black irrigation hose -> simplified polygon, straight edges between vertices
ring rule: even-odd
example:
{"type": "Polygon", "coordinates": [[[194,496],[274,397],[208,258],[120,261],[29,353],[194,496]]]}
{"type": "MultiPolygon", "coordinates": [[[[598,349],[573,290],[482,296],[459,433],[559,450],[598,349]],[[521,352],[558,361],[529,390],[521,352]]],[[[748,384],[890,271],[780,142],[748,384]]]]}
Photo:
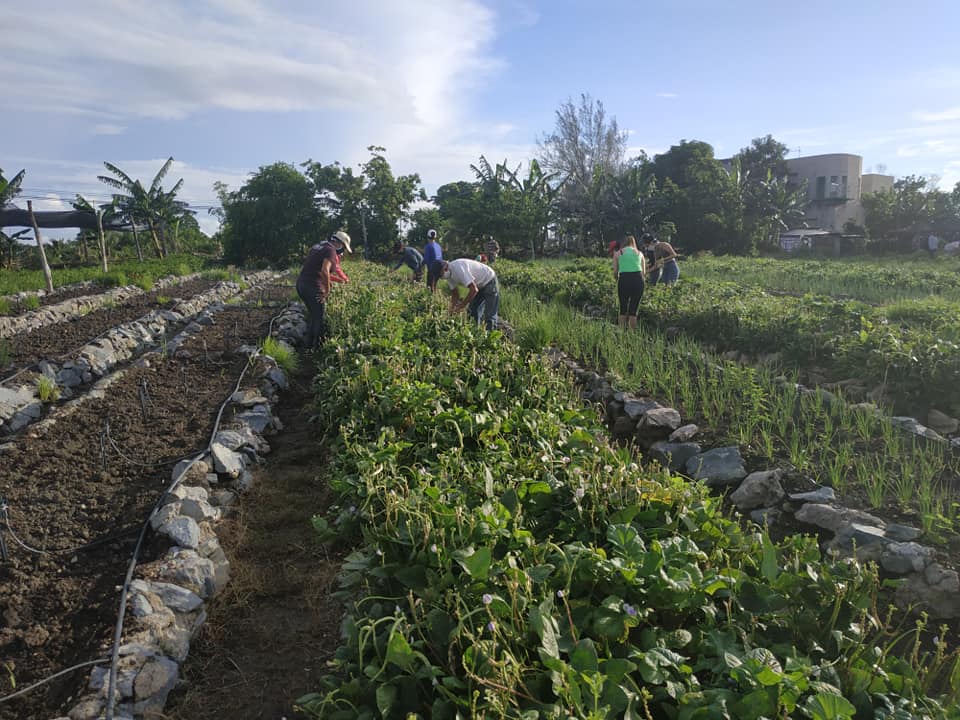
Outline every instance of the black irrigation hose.
{"type": "Polygon", "coordinates": [[[0,697],[0,704],[4,703],[26,694],[36,688],[72,671],[88,666],[100,664],[109,661],[106,657],[80,663],[34,683],[6,696],[0,697]]]}
{"type": "MultiPolygon", "coordinates": [[[[118,617],[115,627],[110,663],[105,720],[113,720],[114,700],[119,652],[126,606],[126,600],[141,548],[152,519],[159,510],[163,499],[176,488],[191,467],[210,451],[221,422],[223,414],[234,393],[238,392],[245,376],[254,359],[261,355],[259,350],[249,357],[241,372],[234,389],[220,405],[207,448],[192,459],[173,480],[157,501],[142,528],[124,579],[120,599],[118,617]]],[[[271,336],[273,326],[282,311],[270,319],[267,336],[271,336]]]]}

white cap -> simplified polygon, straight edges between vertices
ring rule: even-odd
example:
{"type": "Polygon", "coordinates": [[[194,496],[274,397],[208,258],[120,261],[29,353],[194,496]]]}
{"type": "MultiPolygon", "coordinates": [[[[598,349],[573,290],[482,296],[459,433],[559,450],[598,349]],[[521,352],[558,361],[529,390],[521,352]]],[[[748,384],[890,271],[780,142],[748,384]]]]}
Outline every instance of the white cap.
{"type": "Polygon", "coordinates": [[[436,239],[437,235],[437,231],[433,229],[431,229],[427,231],[426,235],[428,239],[436,239]]]}

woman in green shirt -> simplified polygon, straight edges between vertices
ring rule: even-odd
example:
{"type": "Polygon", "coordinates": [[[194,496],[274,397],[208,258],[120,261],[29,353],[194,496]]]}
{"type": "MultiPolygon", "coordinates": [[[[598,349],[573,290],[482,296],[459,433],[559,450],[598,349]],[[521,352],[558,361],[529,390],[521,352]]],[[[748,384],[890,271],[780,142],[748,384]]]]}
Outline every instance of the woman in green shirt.
{"type": "Polygon", "coordinates": [[[637,328],[637,313],[644,289],[645,259],[637,248],[636,240],[633,235],[628,235],[621,243],[619,252],[614,255],[614,269],[617,279],[619,302],[619,327],[637,328]]]}

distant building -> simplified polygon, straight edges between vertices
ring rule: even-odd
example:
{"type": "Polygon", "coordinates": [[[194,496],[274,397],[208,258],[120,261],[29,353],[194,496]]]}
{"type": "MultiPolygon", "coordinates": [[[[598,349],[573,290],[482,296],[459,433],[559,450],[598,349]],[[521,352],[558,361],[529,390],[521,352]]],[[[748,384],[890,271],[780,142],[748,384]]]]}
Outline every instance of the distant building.
{"type": "Polygon", "coordinates": [[[787,159],[788,181],[796,187],[806,186],[808,203],[806,219],[809,226],[834,232],[842,232],[845,224],[851,221],[858,225],[864,225],[864,211],[861,201],[862,194],[892,188],[894,177],[870,173],[862,175],[862,156],[837,153],[787,159]]]}

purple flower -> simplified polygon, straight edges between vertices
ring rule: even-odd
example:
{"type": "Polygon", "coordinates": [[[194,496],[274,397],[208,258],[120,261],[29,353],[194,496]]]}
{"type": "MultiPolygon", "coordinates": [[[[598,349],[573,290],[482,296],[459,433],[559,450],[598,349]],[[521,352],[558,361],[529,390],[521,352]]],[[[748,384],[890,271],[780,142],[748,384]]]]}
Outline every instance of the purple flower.
{"type": "Polygon", "coordinates": [[[488,631],[492,632],[495,630],[496,626],[494,622],[490,621],[489,623],[488,621],[487,627],[488,631]]]}
{"type": "Polygon", "coordinates": [[[629,616],[634,617],[637,615],[637,610],[631,605],[624,603],[623,608],[624,612],[629,616]]]}
{"type": "Polygon", "coordinates": [[[489,593],[485,593],[482,597],[482,601],[484,605],[489,605],[491,604],[493,600],[493,596],[489,593]]]}
{"type": "Polygon", "coordinates": [[[556,591],[556,596],[561,599],[564,598],[565,593],[563,589],[560,589],[556,591]]]}

